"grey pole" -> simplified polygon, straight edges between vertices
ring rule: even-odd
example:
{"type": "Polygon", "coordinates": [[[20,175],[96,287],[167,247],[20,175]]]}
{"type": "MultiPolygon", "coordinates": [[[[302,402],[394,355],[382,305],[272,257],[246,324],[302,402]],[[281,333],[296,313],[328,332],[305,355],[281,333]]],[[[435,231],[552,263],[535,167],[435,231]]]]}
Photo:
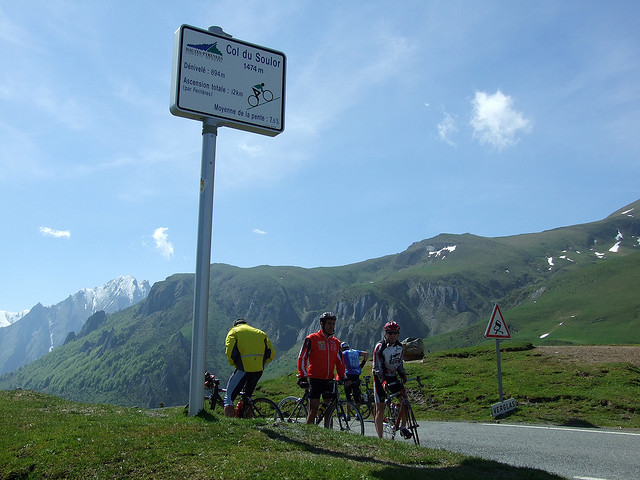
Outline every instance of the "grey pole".
{"type": "Polygon", "coordinates": [[[203,120],[203,139],[200,186],[197,250],[193,312],[193,321],[189,400],[189,416],[195,416],[204,410],[204,378],[206,354],[209,290],[211,250],[213,203],[215,159],[215,153],[217,134],[217,123],[212,119],[208,118],[203,120]]]}
{"type": "Polygon", "coordinates": [[[502,378],[501,365],[500,344],[500,340],[496,338],[496,342],[497,364],[498,373],[499,395],[499,402],[503,402],[503,397],[502,378]]]}

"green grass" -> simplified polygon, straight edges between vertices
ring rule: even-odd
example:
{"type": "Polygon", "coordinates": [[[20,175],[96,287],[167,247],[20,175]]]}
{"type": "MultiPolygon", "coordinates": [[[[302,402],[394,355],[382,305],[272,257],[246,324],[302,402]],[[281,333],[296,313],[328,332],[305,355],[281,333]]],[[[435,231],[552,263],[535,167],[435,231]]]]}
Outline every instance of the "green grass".
{"type": "MultiPolygon", "coordinates": [[[[589,364],[585,363],[560,362],[552,356],[540,354],[534,349],[516,350],[520,347],[502,343],[502,349],[516,348],[515,351],[501,351],[502,378],[504,398],[516,398],[519,407],[509,417],[509,422],[548,423],[567,425],[575,424],[608,427],[640,428],[640,399],[637,394],[640,383],[640,368],[628,363],[589,364]]],[[[490,419],[489,406],[498,401],[497,359],[494,347],[481,347],[445,352],[428,356],[416,371],[423,372],[425,377],[425,403],[417,408],[421,417],[431,419],[462,419],[479,421],[490,419]]]]}
{"type": "Polygon", "coordinates": [[[411,445],[325,430],[316,426],[277,424],[256,420],[227,419],[214,412],[195,417],[187,417],[182,408],[144,410],[106,405],[80,404],[39,393],[18,390],[0,392],[0,479],[38,478],[59,479],[111,478],[162,479],[188,478],[193,479],[298,479],[312,478],[359,479],[366,478],[403,479],[554,479],[560,477],[531,469],[510,467],[499,463],[411,445]]]}

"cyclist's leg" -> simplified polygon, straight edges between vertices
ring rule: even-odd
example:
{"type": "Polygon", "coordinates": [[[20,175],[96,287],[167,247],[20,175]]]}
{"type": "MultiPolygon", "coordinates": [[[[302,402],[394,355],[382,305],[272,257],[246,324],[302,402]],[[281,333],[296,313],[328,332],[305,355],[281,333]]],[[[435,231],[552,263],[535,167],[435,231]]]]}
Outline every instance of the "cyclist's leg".
{"type": "Polygon", "coordinates": [[[327,380],[323,382],[322,400],[325,406],[324,413],[324,428],[330,428],[331,422],[331,412],[335,407],[337,403],[337,397],[336,393],[337,389],[337,386],[333,380],[327,380]]]}
{"type": "Polygon", "coordinates": [[[246,380],[244,371],[236,369],[229,379],[223,402],[224,402],[224,412],[227,417],[235,417],[234,404],[234,400],[245,385],[246,380]]]}
{"type": "Polygon", "coordinates": [[[262,370],[257,372],[246,372],[245,377],[244,392],[246,396],[251,397],[253,396],[253,393],[256,387],[258,382],[262,375],[262,370]]]}
{"type": "Polygon", "coordinates": [[[325,389],[325,385],[327,381],[319,379],[309,378],[309,404],[307,420],[306,424],[315,424],[317,414],[320,402],[320,397],[325,389]]]}
{"type": "Polygon", "coordinates": [[[374,423],[376,432],[379,438],[382,438],[383,434],[384,403],[385,396],[383,388],[381,383],[376,376],[374,379],[374,394],[375,410],[374,423]]]}
{"type": "Polygon", "coordinates": [[[376,407],[377,410],[383,410],[383,419],[382,432],[383,438],[393,440],[398,429],[399,417],[399,406],[396,400],[389,398],[385,403],[376,407]]]}
{"type": "Polygon", "coordinates": [[[331,428],[331,418],[334,411],[337,411],[337,399],[332,395],[323,395],[323,402],[326,406],[324,413],[323,424],[325,428],[331,428]]]}

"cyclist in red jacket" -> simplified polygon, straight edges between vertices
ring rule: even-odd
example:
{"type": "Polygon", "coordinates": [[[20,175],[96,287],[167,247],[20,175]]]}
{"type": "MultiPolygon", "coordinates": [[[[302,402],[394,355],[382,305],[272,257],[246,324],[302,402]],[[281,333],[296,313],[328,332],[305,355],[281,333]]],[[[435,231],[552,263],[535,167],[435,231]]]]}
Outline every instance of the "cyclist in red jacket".
{"type": "Polygon", "coordinates": [[[340,340],[333,336],[335,331],[336,316],[329,312],[325,312],[320,317],[321,330],[305,337],[298,359],[298,385],[304,388],[309,388],[309,399],[307,423],[314,424],[320,401],[321,395],[325,403],[329,402],[333,395],[333,379],[337,376],[339,380],[345,379],[345,367],[341,353],[340,340]]]}

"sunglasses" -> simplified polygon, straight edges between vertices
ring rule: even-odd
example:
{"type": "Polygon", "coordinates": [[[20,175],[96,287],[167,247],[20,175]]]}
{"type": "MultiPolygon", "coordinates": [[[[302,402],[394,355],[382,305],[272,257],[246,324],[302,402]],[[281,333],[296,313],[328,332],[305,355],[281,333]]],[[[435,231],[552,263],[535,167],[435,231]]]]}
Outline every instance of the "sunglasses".
{"type": "Polygon", "coordinates": [[[386,332],[390,335],[397,335],[401,332],[397,331],[388,331],[390,332],[386,332]]]}

